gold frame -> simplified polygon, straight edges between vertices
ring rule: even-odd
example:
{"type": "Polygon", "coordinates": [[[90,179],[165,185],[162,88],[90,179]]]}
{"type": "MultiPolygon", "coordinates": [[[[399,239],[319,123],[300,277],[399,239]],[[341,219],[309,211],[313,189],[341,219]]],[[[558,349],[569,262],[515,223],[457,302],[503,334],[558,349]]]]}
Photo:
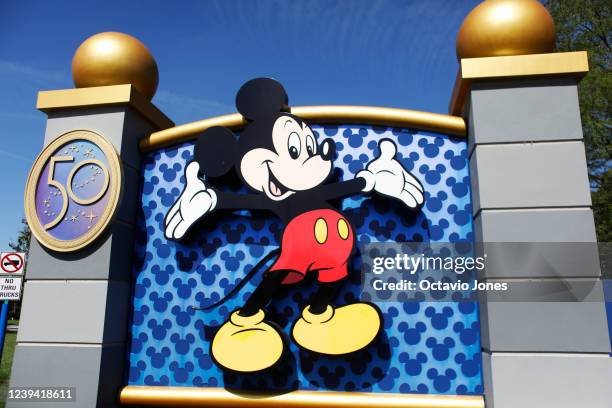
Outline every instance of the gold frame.
{"type": "Polygon", "coordinates": [[[120,404],[125,405],[132,405],[156,407],[215,407],[228,408],[232,407],[241,408],[317,408],[340,407],[365,408],[485,408],[483,396],[474,396],[380,393],[313,391],[295,391],[277,395],[255,394],[244,393],[238,394],[230,392],[223,388],[151,386],[125,386],[120,392],[120,404]]]}
{"type": "Polygon", "coordinates": [[[451,115],[462,115],[467,96],[472,83],[487,80],[491,81],[524,78],[535,78],[548,77],[552,78],[565,77],[572,77],[579,80],[589,72],[588,56],[586,51],[538,54],[506,56],[471,58],[460,59],[460,65],[452,92],[448,110],[451,115]]]}
{"type": "Polygon", "coordinates": [[[47,113],[60,109],[73,109],[88,108],[100,106],[126,105],[130,106],[157,129],[166,129],[174,126],[173,122],[148,99],[139,92],[136,88],[129,84],[115,85],[81,88],[60,90],[42,91],[38,92],[37,104],[36,106],[38,110],[47,113]]]}
{"type": "Polygon", "coordinates": [[[123,189],[123,170],[119,156],[113,145],[102,136],[90,130],[74,130],[61,135],[48,144],[37,157],[28,176],[24,198],[25,213],[27,221],[35,238],[44,246],[52,250],[60,252],[71,252],[79,250],[91,244],[103,233],[114,218],[117,212],[123,189]],[[73,240],[65,241],[54,238],[48,234],[40,223],[37,215],[35,203],[36,195],[36,188],[42,171],[51,156],[61,146],[75,139],[87,140],[97,145],[107,157],[110,169],[111,181],[109,188],[109,202],[95,227],[79,238],[73,240]]]}
{"type": "MultiPolygon", "coordinates": [[[[291,113],[317,124],[333,123],[338,124],[360,124],[394,126],[415,128],[421,130],[437,132],[454,136],[466,137],[466,124],[462,117],[435,113],[393,108],[362,106],[331,105],[329,106],[308,106],[294,107],[290,109],[291,113]]],[[[238,112],[197,121],[155,132],[140,140],[140,150],[146,152],[187,141],[192,139],[205,130],[214,126],[223,126],[234,130],[238,130],[245,126],[247,122],[238,112]]]]}

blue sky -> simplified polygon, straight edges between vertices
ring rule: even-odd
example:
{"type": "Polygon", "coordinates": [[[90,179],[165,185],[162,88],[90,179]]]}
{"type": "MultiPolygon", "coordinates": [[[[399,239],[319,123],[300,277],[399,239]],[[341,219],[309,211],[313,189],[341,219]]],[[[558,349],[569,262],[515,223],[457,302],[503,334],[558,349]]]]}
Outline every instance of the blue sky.
{"type": "Polygon", "coordinates": [[[455,37],[462,20],[479,1],[473,0],[457,0],[231,1],[115,1],[24,1],[0,2],[0,184],[4,193],[0,206],[0,249],[8,248],[8,242],[16,237],[23,211],[23,192],[29,168],[42,145],[46,116],[35,108],[37,91],[73,88],[70,66],[73,53],[85,38],[102,31],[121,31],[139,38],[155,56],[160,72],[160,83],[153,102],[177,124],[232,112],[235,93],[242,83],[253,77],[268,76],[281,80],[288,92],[291,105],[341,104],[385,106],[445,113],[458,66],[455,55],[455,37]]]}

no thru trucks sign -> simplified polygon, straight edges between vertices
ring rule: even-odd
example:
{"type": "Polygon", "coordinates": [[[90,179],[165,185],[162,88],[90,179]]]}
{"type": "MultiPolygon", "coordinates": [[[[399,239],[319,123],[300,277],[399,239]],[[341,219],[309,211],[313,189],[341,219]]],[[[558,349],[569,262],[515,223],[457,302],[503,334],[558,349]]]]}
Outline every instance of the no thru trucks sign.
{"type": "Polygon", "coordinates": [[[18,252],[2,252],[0,255],[0,300],[20,300],[22,281],[25,263],[25,254],[18,252]]]}
{"type": "Polygon", "coordinates": [[[22,277],[19,276],[14,277],[0,276],[0,300],[20,300],[22,277]]]}

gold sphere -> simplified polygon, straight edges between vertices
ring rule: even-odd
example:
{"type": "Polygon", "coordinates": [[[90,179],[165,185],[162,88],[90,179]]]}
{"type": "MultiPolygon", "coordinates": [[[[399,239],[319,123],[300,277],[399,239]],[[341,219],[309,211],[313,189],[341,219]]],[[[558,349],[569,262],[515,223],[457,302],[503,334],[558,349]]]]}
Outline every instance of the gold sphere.
{"type": "Polygon", "coordinates": [[[554,51],[555,37],[555,29],[553,19],[546,8],[536,0],[486,0],[473,9],[465,19],[458,33],[456,48],[457,59],[467,58],[548,53],[554,51]]]}
{"type": "Polygon", "coordinates": [[[158,70],[156,62],[147,48],[137,39],[127,34],[116,32],[103,32],[90,37],[81,44],[75,53],[72,62],[72,75],[76,88],[125,84],[131,84],[141,93],[150,99],[154,96],[158,85],[158,70]]]}

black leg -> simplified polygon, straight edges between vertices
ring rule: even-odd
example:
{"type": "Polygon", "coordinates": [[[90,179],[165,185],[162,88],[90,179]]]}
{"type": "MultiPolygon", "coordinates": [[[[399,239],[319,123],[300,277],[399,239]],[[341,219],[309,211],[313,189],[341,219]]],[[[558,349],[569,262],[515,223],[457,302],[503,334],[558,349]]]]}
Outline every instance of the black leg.
{"type": "Polygon", "coordinates": [[[336,282],[328,283],[323,283],[319,284],[318,290],[314,294],[311,299],[309,311],[314,314],[319,314],[323,313],[332,302],[336,295],[340,285],[341,281],[336,282]]]}
{"type": "Polygon", "coordinates": [[[272,272],[268,272],[264,273],[263,280],[247,300],[244,306],[239,310],[239,315],[244,316],[250,316],[258,312],[258,310],[263,308],[269,301],[286,276],[289,271],[276,271],[272,272]]]}

